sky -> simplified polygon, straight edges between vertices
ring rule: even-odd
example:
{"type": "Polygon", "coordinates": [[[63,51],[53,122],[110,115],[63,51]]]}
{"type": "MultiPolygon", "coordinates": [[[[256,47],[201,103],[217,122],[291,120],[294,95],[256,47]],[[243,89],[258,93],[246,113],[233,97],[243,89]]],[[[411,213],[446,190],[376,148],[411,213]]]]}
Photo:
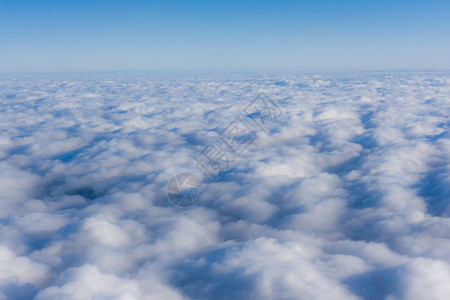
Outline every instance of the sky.
{"type": "Polygon", "coordinates": [[[325,0],[315,1],[71,1],[8,1],[0,0],[0,72],[74,71],[315,71],[376,70],[441,69],[450,69],[450,1],[358,1],[354,0],[338,1],[325,0]]]}

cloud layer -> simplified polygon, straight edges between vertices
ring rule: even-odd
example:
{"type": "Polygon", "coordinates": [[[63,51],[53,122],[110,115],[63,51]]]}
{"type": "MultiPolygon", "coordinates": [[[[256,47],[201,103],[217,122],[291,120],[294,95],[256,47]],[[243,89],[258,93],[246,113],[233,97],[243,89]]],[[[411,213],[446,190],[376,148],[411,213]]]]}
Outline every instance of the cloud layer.
{"type": "Polygon", "coordinates": [[[450,137],[448,132],[450,109],[450,75],[446,73],[411,73],[367,73],[331,75],[169,75],[117,74],[1,75],[0,87],[0,299],[395,299],[448,299],[450,295],[450,137]],[[249,118],[243,109],[263,91],[282,109],[282,114],[267,122],[265,130],[253,126],[257,138],[238,157],[221,142],[220,135],[236,117],[249,118]],[[167,197],[167,185],[173,176],[184,171],[202,178],[203,192],[196,206],[181,209],[171,204],[167,197]],[[214,179],[204,172],[195,159],[212,141],[233,159],[214,179]]]}

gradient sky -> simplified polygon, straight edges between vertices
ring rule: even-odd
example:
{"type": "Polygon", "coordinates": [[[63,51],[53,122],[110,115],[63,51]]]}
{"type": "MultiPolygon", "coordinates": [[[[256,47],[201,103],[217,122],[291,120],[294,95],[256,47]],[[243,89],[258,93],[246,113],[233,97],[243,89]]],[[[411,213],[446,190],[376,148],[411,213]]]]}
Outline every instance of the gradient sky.
{"type": "Polygon", "coordinates": [[[426,69],[450,69],[450,1],[423,0],[379,1],[356,0],[338,1],[325,0],[319,1],[148,1],[46,1],[0,0],[0,72],[53,71],[123,71],[128,70],[189,71],[324,71],[426,69]]]}

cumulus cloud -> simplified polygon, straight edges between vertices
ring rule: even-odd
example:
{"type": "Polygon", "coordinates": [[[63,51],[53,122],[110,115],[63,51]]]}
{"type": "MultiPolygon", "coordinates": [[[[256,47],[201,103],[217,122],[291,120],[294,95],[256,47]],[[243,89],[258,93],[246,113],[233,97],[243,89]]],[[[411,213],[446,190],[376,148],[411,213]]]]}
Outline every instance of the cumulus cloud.
{"type": "Polygon", "coordinates": [[[450,139],[448,132],[450,109],[450,75],[446,73],[367,73],[331,75],[172,75],[118,74],[0,75],[0,299],[386,299],[448,299],[450,275],[450,139]],[[167,185],[174,175],[183,172],[191,173],[202,180],[202,193],[197,205],[183,209],[172,205],[167,196],[167,185]],[[256,139],[238,155],[224,143],[223,133],[237,117],[248,126],[256,139]],[[281,110],[261,128],[245,109],[261,92],[270,97],[281,110]],[[195,159],[213,144],[231,159],[211,177],[195,159]]]}

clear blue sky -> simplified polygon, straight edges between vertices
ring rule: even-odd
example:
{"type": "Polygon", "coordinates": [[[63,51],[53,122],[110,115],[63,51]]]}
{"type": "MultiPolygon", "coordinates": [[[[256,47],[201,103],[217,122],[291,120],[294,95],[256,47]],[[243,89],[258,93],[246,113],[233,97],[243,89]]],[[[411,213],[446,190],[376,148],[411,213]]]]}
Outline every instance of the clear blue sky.
{"type": "Polygon", "coordinates": [[[219,71],[313,71],[415,69],[450,69],[450,1],[423,0],[377,1],[360,0],[284,1],[220,1],[137,1],[133,0],[115,1],[46,1],[0,0],[0,72],[31,71],[107,71],[136,70],[219,71]]]}

